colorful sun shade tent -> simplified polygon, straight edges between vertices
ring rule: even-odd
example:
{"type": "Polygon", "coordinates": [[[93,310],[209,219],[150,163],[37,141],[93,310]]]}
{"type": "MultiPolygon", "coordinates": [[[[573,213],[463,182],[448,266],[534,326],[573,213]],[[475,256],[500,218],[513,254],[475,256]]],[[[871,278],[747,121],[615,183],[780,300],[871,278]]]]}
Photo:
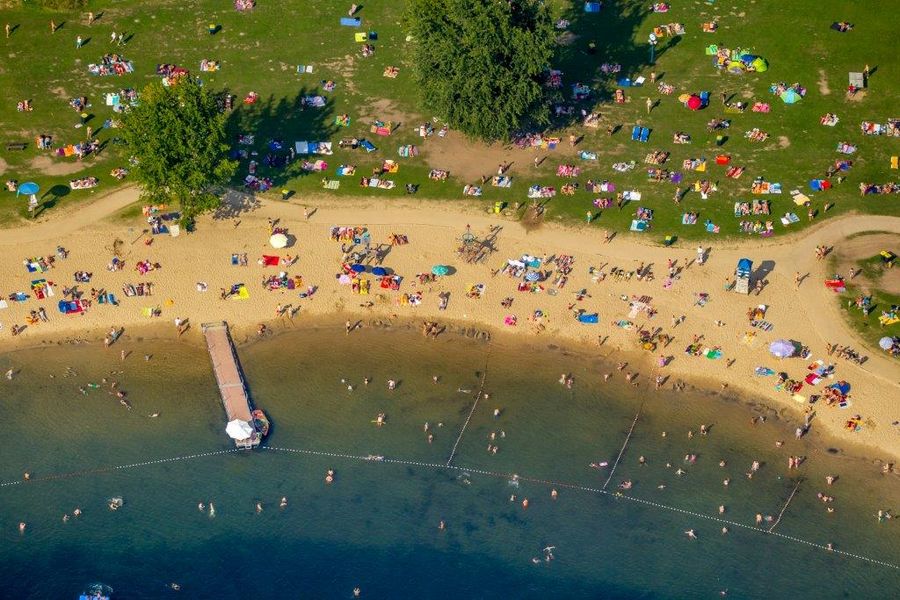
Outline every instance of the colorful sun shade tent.
{"type": "Polygon", "coordinates": [[[364,272],[366,269],[365,265],[359,264],[355,264],[350,267],[353,272],[358,273],[364,272]]]}
{"type": "Polygon", "coordinates": [[[781,93],[780,97],[782,101],[787,104],[791,104],[795,103],[801,99],[801,97],[796,91],[792,89],[788,89],[781,93]]]}
{"type": "Polygon", "coordinates": [[[696,95],[691,95],[686,103],[688,108],[691,110],[699,110],[702,106],[702,101],[700,97],[696,95]]]}
{"type": "Polygon", "coordinates": [[[879,346],[881,349],[886,351],[891,349],[894,345],[894,341],[892,337],[884,336],[879,341],[879,346]]]}
{"type": "Polygon", "coordinates": [[[755,57],[751,63],[752,68],[757,72],[764,72],[768,70],[768,62],[764,59],[760,57],[755,57]]]}
{"type": "Polygon", "coordinates": [[[372,269],[372,274],[376,276],[384,276],[388,274],[387,270],[385,268],[381,267],[376,267],[372,269]]]}
{"type": "Polygon", "coordinates": [[[444,265],[434,265],[431,270],[432,274],[439,276],[444,276],[449,274],[449,267],[444,265]]]}

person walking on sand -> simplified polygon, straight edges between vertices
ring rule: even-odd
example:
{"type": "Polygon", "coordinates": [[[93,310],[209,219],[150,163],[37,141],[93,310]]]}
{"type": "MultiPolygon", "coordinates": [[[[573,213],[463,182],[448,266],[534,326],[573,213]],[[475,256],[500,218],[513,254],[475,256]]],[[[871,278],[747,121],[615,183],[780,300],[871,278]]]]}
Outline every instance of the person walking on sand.
{"type": "Polygon", "coordinates": [[[796,271],[794,279],[796,288],[799,289],[801,283],[803,278],[802,277],[799,271],[796,271]]]}
{"type": "Polygon", "coordinates": [[[646,102],[647,114],[649,115],[651,112],[654,105],[654,104],[653,100],[649,97],[647,97],[646,102]]]}
{"type": "Polygon", "coordinates": [[[705,254],[705,250],[702,245],[697,247],[697,264],[702,266],[704,262],[705,254]]]}
{"type": "Polygon", "coordinates": [[[76,49],[80,49],[83,45],[83,39],[80,35],[76,37],[76,49]]]}
{"type": "Polygon", "coordinates": [[[54,20],[51,19],[50,24],[50,28],[51,34],[55,34],[56,29],[57,31],[57,26],[54,20]]]}
{"type": "Polygon", "coordinates": [[[10,37],[11,31],[11,25],[8,23],[6,23],[5,26],[5,37],[8,39],[10,37]]]}

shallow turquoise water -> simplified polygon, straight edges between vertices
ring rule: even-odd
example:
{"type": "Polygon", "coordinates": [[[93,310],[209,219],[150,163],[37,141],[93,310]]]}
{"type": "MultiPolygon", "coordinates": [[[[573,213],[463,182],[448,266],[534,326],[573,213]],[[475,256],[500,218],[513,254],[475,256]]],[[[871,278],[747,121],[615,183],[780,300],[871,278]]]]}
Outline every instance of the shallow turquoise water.
{"type": "Polygon", "coordinates": [[[0,487],[0,565],[5,597],[70,598],[93,580],[110,584],[120,598],[156,598],[171,595],[165,584],[176,580],[190,598],[284,597],[347,598],[358,584],[365,598],[430,597],[707,598],[727,589],[729,597],[891,598],[900,583],[900,571],[751,529],[755,513],[777,516],[799,477],[785,468],[789,453],[810,456],[799,474],[806,479],[777,528],[778,533],[896,564],[900,561],[899,520],[881,524],[872,515],[900,499],[900,486],[866,461],[826,453],[791,440],[792,425],[775,419],[751,428],[749,407],[700,394],[657,392],[602,382],[602,363],[555,350],[450,338],[426,341],[412,332],[363,330],[348,337],[329,329],[304,329],[239,349],[255,401],[274,421],[267,450],[213,455],[99,472],[91,470],[232,449],[223,432],[224,419],[205,349],[175,342],[124,340],[121,347],[135,352],[123,362],[116,351],[92,346],[35,349],[0,356],[0,367],[22,369],[14,381],[5,383],[0,415],[12,435],[2,449],[0,482],[14,482],[30,470],[34,481],[0,487]],[[613,462],[640,407],[641,417],[607,490],[630,478],[635,485],[629,493],[656,506],[597,492],[610,473],[587,466],[593,461],[613,462]],[[445,466],[483,377],[488,399],[481,399],[458,445],[452,469],[445,466]],[[112,378],[128,391],[133,410],[126,410],[106,391],[112,378]],[[395,463],[287,451],[304,450],[353,456],[382,455],[395,463]],[[828,515],[815,492],[835,495],[834,513],[828,515]],[[110,513],[104,502],[113,495],[125,498],[124,509],[110,513]],[[722,536],[717,506],[725,504],[730,533],[722,536]],[[197,502],[215,502],[215,519],[197,510],[197,502]],[[701,423],[712,424],[710,436],[686,436],[701,423]],[[576,377],[572,390],[556,383],[563,371],[576,377]],[[85,514],[64,524],[60,517],[78,505],[85,514]],[[744,476],[754,458],[764,465],[751,481],[744,476]],[[824,473],[839,473],[838,483],[826,490],[824,473]],[[82,396],[77,387],[109,380],[82,396]],[[546,546],[555,546],[553,561],[541,560],[546,546]],[[337,472],[333,485],[322,481],[328,468],[337,472]],[[383,411],[388,423],[379,429],[372,422],[383,411]],[[396,391],[386,389],[389,377],[401,381],[396,391]],[[15,531],[19,520],[29,523],[24,536],[15,531]],[[698,454],[696,465],[682,461],[687,453],[698,454]],[[427,441],[423,423],[431,424],[433,443],[427,441]],[[695,529],[700,540],[687,540],[686,529],[695,529]],[[283,495],[290,501],[283,511],[276,506],[283,495]],[[517,486],[509,484],[512,472],[521,476],[517,486]]]}

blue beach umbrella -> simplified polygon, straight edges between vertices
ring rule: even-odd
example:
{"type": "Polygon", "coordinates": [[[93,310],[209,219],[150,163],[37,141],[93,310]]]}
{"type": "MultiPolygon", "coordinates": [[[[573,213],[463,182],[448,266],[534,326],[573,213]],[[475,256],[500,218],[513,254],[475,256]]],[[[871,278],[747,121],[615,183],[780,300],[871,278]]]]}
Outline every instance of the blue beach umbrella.
{"type": "Polygon", "coordinates": [[[17,195],[35,195],[40,191],[40,187],[37,183],[33,182],[25,182],[19,186],[17,191],[17,195]]]}
{"type": "Polygon", "coordinates": [[[431,270],[432,274],[439,276],[446,276],[449,272],[449,267],[445,265],[434,265],[431,270]]]}
{"type": "Polygon", "coordinates": [[[525,280],[531,282],[535,282],[539,280],[541,276],[538,272],[533,271],[529,272],[525,275],[525,280]]]}
{"type": "Polygon", "coordinates": [[[355,264],[351,266],[351,270],[354,272],[359,273],[363,272],[367,269],[364,265],[360,264],[355,264]]]}
{"type": "Polygon", "coordinates": [[[372,274],[376,276],[383,276],[387,275],[387,271],[385,268],[381,267],[376,267],[372,269],[372,274]]]}

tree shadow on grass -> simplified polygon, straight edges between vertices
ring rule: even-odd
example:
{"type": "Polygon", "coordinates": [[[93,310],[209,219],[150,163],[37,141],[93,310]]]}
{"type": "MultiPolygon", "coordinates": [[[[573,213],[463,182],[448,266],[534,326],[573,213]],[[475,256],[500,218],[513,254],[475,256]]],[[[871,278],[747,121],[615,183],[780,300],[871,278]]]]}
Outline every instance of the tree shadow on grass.
{"type": "MultiPolygon", "coordinates": [[[[560,128],[568,127],[581,120],[581,109],[592,112],[598,103],[612,100],[619,78],[635,78],[650,65],[650,49],[648,40],[637,41],[637,34],[647,17],[653,14],[647,3],[636,0],[622,0],[604,3],[600,13],[585,13],[583,2],[575,2],[562,14],[562,18],[568,20],[568,42],[560,45],[552,66],[563,72],[564,86],[562,90],[566,103],[575,107],[573,113],[554,116],[553,125],[560,128]],[[591,95],[585,100],[578,102],[572,98],[572,85],[579,82],[591,88],[591,95]],[[618,73],[604,74],[599,67],[605,63],[622,65],[618,73]],[[592,41],[594,45],[593,52],[589,49],[592,41]]],[[[660,41],[655,53],[657,58],[679,42],[678,37],[660,41]]]]}
{"type": "Polygon", "coordinates": [[[233,141],[233,155],[239,159],[239,165],[235,180],[243,186],[251,161],[257,162],[256,177],[269,179],[273,188],[279,188],[292,179],[309,175],[325,175],[320,171],[303,170],[303,162],[314,162],[319,159],[329,162],[329,155],[300,155],[295,152],[296,141],[317,142],[330,141],[340,128],[335,122],[334,103],[331,97],[324,96],[324,106],[316,107],[305,105],[304,98],[318,95],[315,90],[303,87],[294,98],[270,96],[250,105],[240,105],[231,114],[227,123],[227,129],[233,141]],[[242,135],[254,135],[254,143],[250,145],[240,145],[237,138],[242,135]]]}

